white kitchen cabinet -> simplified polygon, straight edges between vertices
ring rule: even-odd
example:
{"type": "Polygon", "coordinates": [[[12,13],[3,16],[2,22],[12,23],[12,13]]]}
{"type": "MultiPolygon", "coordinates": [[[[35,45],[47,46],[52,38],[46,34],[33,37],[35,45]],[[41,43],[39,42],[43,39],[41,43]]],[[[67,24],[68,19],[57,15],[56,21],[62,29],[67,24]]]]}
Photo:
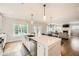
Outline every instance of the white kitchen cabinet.
{"type": "Polygon", "coordinates": [[[49,46],[42,44],[38,42],[37,45],[37,56],[59,56],[61,53],[60,49],[61,51],[60,47],[61,48],[60,44],[62,44],[58,41],[59,42],[55,42],[53,45],[49,46]]]}
{"type": "Polygon", "coordinates": [[[48,47],[47,52],[48,56],[60,56],[61,54],[61,41],[56,41],[55,43],[49,46],[48,47]]]}
{"type": "Polygon", "coordinates": [[[45,46],[42,44],[38,42],[37,43],[37,56],[41,56],[45,55],[45,46]]]}
{"type": "Polygon", "coordinates": [[[3,48],[2,46],[3,49],[6,43],[6,41],[7,35],[2,33],[1,32],[0,36],[3,40],[2,44],[3,48]]]}
{"type": "Polygon", "coordinates": [[[38,55],[36,56],[60,56],[61,54],[61,39],[59,38],[47,36],[41,35],[42,36],[30,37],[31,40],[27,39],[26,38],[27,42],[27,46],[26,46],[29,50],[32,55],[34,56],[38,55]]]}

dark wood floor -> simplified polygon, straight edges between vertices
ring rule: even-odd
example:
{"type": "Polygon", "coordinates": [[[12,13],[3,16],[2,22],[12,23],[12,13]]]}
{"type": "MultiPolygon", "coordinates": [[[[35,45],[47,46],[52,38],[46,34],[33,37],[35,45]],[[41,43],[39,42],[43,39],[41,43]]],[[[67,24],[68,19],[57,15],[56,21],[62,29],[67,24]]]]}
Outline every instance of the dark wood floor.
{"type": "Polygon", "coordinates": [[[62,40],[63,44],[62,43],[61,55],[64,56],[79,56],[79,52],[74,51],[71,47],[70,42],[70,40],[62,40]]]}

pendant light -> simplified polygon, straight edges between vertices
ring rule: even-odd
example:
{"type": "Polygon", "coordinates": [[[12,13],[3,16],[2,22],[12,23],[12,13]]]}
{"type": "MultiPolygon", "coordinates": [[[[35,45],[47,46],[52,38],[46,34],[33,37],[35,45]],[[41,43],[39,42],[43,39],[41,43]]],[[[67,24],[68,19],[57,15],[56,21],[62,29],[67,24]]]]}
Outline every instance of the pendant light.
{"type": "Polygon", "coordinates": [[[33,16],[35,15],[31,14],[31,23],[33,26],[33,16]]]}
{"type": "Polygon", "coordinates": [[[46,13],[45,7],[46,9],[46,4],[43,5],[44,9],[44,13],[43,20],[46,21],[46,16],[45,11],[46,13]]]}

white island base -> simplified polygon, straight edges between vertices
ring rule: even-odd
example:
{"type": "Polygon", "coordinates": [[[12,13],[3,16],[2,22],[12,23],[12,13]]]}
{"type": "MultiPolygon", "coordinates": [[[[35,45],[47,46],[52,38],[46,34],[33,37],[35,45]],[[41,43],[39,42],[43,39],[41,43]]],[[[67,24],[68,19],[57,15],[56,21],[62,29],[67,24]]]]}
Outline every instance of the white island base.
{"type": "Polygon", "coordinates": [[[61,39],[59,38],[53,37],[42,35],[41,36],[31,37],[29,38],[32,39],[37,42],[37,56],[60,56],[61,54],[61,39]]]}

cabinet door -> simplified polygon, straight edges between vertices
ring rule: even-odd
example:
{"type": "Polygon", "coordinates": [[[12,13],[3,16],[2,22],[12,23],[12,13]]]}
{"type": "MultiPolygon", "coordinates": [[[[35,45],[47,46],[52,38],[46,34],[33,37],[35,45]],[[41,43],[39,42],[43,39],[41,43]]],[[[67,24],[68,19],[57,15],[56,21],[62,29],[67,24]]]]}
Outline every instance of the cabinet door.
{"type": "Polygon", "coordinates": [[[55,42],[53,45],[49,46],[48,51],[48,55],[51,56],[60,56],[61,54],[61,41],[57,41],[59,42],[55,42]]]}
{"type": "Polygon", "coordinates": [[[38,42],[37,45],[37,56],[44,56],[45,54],[44,45],[38,42]]]}

